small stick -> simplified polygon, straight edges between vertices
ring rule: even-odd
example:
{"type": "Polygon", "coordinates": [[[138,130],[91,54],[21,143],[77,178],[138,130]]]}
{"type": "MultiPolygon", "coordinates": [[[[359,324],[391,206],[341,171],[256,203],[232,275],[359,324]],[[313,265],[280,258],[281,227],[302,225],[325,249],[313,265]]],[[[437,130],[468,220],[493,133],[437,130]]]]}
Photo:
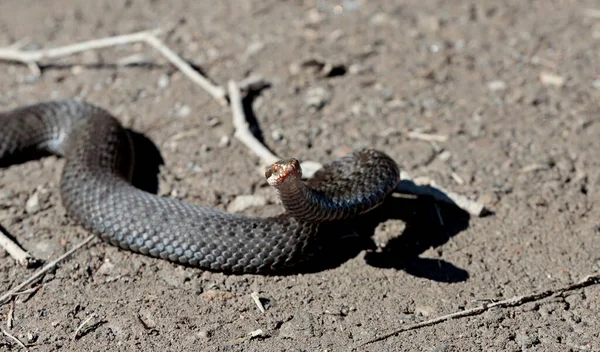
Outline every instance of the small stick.
{"type": "Polygon", "coordinates": [[[398,193],[415,195],[420,196],[429,196],[436,200],[454,205],[464,210],[470,214],[478,217],[484,215],[486,212],[485,206],[481,203],[471,200],[466,197],[450,191],[448,191],[436,185],[433,181],[421,182],[412,179],[408,174],[401,172],[401,181],[397,186],[394,191],[398,193]]]}
{"type": "Polygon", "coordinates": [[[78,339],[79,335],[79,333],[82,329],[89,321],[95,317],[95,315],[93,312],[89,317],[82,322],[76,330],[74,334],[73,339],[74,341],[78,339]]]}
{"type": "Polygon", "coordinates": [[[14,298],[11,302],[7,316],[6,326],[8,330],[12,329],[13,325],[14,315],[15,301],[14,298]]]}
{"type": "MultiPolygon", "coordinates": [[[[244,113],[240,91],[239,87],[235,81],[231,80],[228,83],[228,92],[232,114],[232,119],[235,130],[234,135],[237,139],[261,159],[261,162],[265,165],[270,165],[281,159],[281,158],[274,154],[263,145],[250,131],[248,122],[244,113]]],[[[321,168],[321,164],[313,161],[306,161],[301,164],[304,177],[311,177],[317,170],[321,168]]]]}
{"type": "Polygon", "coordinates": [[[42,60],[47,59],[54,59],[73,55],[74,54],[86,51],[137,42],[144,41],[146,37],[155,35],[163,31],[160,29],[149,31],[144,31],[128,34],[91,40],[49,49],[26,51],[21,50],[22,45],[16,45],[14,44],[4,48],[0,48],[0,60],[18,62],[25,64],[36,64],[42,60]]]}
{"type": "Polygon", "coordinates": [[[38,260],[32,257],[29,253],[25,251],[19,246],[9,238],[9,234],[4,227],[0,225],[0,246],[19,264],[26,267],[30,267],[39,262],[38,260]]]}
{"type": "Polygon", "coordinates": [[[143,38],[145,42],[153,47],[157,50],[186,76],[191,80],[202,88],[215,98],[221,105],[226,106],[227,103],[225,91],[222,87],[216,86],[207,79],[201,75],[195,70],[184,60],[165,45],[154,35],[147,35],[143,38]]]}
{"type": "Polygon", "coordinates": [[[445,135],[440,135],[424,133],[419,132],[415,131],[411,131],[407,133],[407,137],[413,139],[415,139],[425,141],[446,142],[449,136],[445,135]]]}
{"type": "Polygon", "coordinates": [[[6,336],[15,341],[19,346],[27,351],[28,350],[26,346],[18,339],[14,336],[10,334],[6,331],[3,329],[1,329],[2,333],[6,336]]]}
{"type": "Polygon", "coordinates": [[[460,311],[425,321],[409,325],[396,330],[374,339],[368,341],[356,347],[357,348],[376,342],[381,341],[393,336],[397,335],[402,332],[418,329],[431,326],[453,319],[479,315],[493,308],[504,308],[520,306],[526,303],[537,301],[552,296],[594,285],[600,283],[600,273],[593,275],[588,275],[578,282],[573,284],[558,288],[545,290],[541,292],[527,295],[516,296],[511,298],[491,303],[487,303],[473,308],[460,311]]]}
{"type": "Polygon", "coordinates": [[[266,164],[272,164],[281,159],[272,153],[259,141],[258,141],[250,131],[248,122],[244,114],[240,90],[236,82],[232,80],[229,80],[228,85],[228,91],[232,113],[233,123],[235,129],[234,136],[261,159],[262,162],[266,164]]]}
{"type": "Polygon", "coordinates": [[[4,294],[0,298],[0,305],[2,305],[5,300],[13,295],[27,285],[31,283],[51,269],[63,260],[90,242],[97,236],[91,235],[83,241],[62,255],[58,258],[44,266],[43,268],[22,283],[11,289],[4,294]]]}
{"type": "Polygon", "coordinates": [[[248,333],[241,337],[240,337],[228,342],[228,345],[232,346],[252,339],[256,337],[262,336],[265,332],[261,329],[257,329],[248,333]]]}
{"type": "Polygon", "coordinates": [[[256,305],[261,313],[265,313],[265,309],[258,295],[258,292],[254,291],[250,294],[250,295],[256,305]]]}
{"type": "Polygon", "coordinates": [[[33,287],[29,289],[18,292],[13,293],[13,296],[23,295],[27,294],[31,294],[35,293],[40,290],[43,286],[41,283],[40,285],[33,287]]]}
{"type": "Polygon", "coordinates": [[[18,62],[29,66],[33,73],[39,76],[40,72],[37,64],[44,59],[54,59],[67,56],[86,51],[139,42],[146,43],[155,49],[169,61],[186,76],[214,97],[221,105],[227,105],[225,91],[222,87],[216,86],[192,68],[189,64],[176,54],[159,40],[156,35],[162,32],[161,28],[156,30],[144,31],[128,34],[91,40],[69,45],[48,49],[29,51],[22,51],[18,45],[12,45],[4,48],[0,48],[0,60],[18,62]]]}

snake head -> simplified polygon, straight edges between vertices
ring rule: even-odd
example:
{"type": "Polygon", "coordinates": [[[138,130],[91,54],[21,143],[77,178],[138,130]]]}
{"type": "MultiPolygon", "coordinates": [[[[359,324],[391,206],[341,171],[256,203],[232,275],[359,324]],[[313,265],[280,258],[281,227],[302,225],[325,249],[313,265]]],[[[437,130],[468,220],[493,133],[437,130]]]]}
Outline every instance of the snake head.
{"type": "Polygon", "coordinates": [[[277,186],[283,184],[283,183],[301,179],[302,177],[302,171],[299,160],[291,158],[293,159],[279,160],[265,169],[265,176],[268,182],[272,186],[277,186]]]}

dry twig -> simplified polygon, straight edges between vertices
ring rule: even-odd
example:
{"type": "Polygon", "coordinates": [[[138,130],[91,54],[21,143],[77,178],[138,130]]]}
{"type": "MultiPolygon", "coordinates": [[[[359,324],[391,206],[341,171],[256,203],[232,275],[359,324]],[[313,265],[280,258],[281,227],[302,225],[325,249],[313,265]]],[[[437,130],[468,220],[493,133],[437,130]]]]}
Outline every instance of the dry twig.
{"type": "Polygon", "coordinates": [[[192,68],[189,64],[176,54],[159,40],[156,35],[162,32],[161,28],[156,30],[144,31],[128,34],[92,40],[54,48],[30,51],[25,51],[21,50],[21,45],[12,45],[4,48],[0,48],[0,60],[22,63],[28,65],[32,73],[39,76],[40,70],[38,66],[39,62],[45,59],[54,59],[67,56],[86,51],[139,42],[145,43],[154,48],[186,76],[214,97],[217,101],[223,105],[227,105],[225,91],[222,87],[216,86],[192,68]]]}
{"type": "Polygon", "coordinates": [[[5,228],[0,225],[0,246],[18,263],[23,266],[27,267],[31,267],[40,262],[31,256],[28,252],[24,251],[21,247],[11,240],[5,228]]]}
{"type": "Polygon", "coordinates": [[[7,316],[6,326],[8,330],[12,329],[13,325],[14,315],[15,301],[14,298],[11,302],[7,316]]]}
{"type": "Polygon", "coordinates": [[[599,274],[589,275],[577,283],[558,288],[548,289],[541,292],[527,295],[516,296],[508,299],[478,306],[473,308],[445,315],[432,319],[403,327],[374,339],[368,341],[356,347],[357,348],[395,336],[403,332],[431,326],[450,320],[464,317],[480,315],[485,312],[493,308],[506,308],[519,306],[527,303],[541,300],[548,297],[557,295],[583,288],[600,283],[600,272],[599,274]]]}
{"type": "Polygon", "coordinates": [[[29,278],[20,284],[14,287],[0,297],[0,305],[4,304],[5,300],[10,297],[12,297],[15,293],[31,283],[51,269],[63,260],[93,240],[97,236],[91,235],[80,243],[56,259],[46,265],[40,270],[29,278]]]}
{"type": "Polygon", "coordinates": [[[250,295],[252,299],[257,306],[259,310],[261,313],[265,313],[265,309],[258,295],[258,292],[254,291],[250,295]]]}
{"type": "Polygon", "coordinates": [[[244,113],[243,108],[240,90],[235,81],[231,80],[228,83],[228,90],[233,120],[233,124],[235,129],[234,136],[235,137],[260,158],[263,163],[268,164],[274,163],[280,159],[270,151],[259,141],[254,136],[250,131],[248,123],[244,113]]]}
{"type": "MultiPolygon", "coordinates": [[[[232,111],[232,121],[235,129],[234,136],[243,144],[261,159],[261,161],[265,166],[272,164],[281,159],[281,158],[274,154],[267,148],[251,133],[248,122],[244,113],[240,90],[236,82],[231,79],[228,83],[228,91],[231,109],[232,111]]],[[[321,168],[321,164],[313,161],[306,161],[301,163],[302,170],[305,177],[311,177],[317,170],[321,168]]]]}
{"type": "Polygon", "coordinates": [[[434,181],[428,180],[422,181],[418,179],[413,179],[407,174],[401,171],[401,181],[394,191],[398,193],[432,197],[434,200],[443,202],[454,205],[464,210],[474,216],[481,216],[485,214],[486,210],[483,204],[469,199],[466,197],[456,193],[444,189],[436,185],[434,181]]]}
{"type": "Polygon", "coordinates": [[[408,132],[407,137],[412,139],[423,140],[421,141],[440,142],[446,142],[449,136],[445,135],[441,135],[425,133],[414,131],[410,131],[412,132],[408,132]]]}
{"type": "Polygon", "coordinates": [[[89,321],[95,317],[95,314],[93,313],[81,323],[76,330],[73,337],[73,340],[77,340],[80,332],[83,328],[89,321]]]}
{"type": "Polygon", "coordinates": [[[1,330],[3,334],[11,339],[16,342],[19,346],[27,351],[28,350],[27,348],[20,340],[3,329],[1,329],[1,330]]]}

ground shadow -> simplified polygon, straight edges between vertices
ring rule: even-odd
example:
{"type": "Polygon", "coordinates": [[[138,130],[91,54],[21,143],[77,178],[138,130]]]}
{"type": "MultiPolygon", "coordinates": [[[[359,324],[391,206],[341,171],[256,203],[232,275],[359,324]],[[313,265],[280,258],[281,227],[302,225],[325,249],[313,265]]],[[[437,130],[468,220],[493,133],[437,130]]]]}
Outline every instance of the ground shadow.
{"type": "Polygon", "coordinates": [[[320,254],[316,254],[303,270],[313,272],[334,268],[357,255],[361,251],[366,250],[365,262],[375,267],[402,270],[412,275],[440,282],[461,282],[467,280],[469,276],[467,271],[441,259],[420,258],[421,254],[431,248],[439,247],[468,227],[470,218],[469,214],[455,206],[438,202],[426,197],[413,199],[389,197],[384,204],[372,212],[350,221],[323,225],[321,237],[330,239],[321,243],[320,254]],[[377,248],[372,238],[377,225],[391,219],[403,220],[406,225],[402,233],[394,237],[382,248],[377,248]]]}

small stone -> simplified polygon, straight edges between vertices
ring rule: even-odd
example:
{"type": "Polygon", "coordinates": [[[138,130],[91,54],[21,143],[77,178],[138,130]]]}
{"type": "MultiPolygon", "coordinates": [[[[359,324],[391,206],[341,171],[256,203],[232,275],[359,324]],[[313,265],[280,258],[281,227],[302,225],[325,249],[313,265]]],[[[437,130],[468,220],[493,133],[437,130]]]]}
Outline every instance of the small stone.
{"type": "Polygon", "coordinates": [[[372,16],[370,22],[373,25],[377,26],[381,26],[386,24],[390,22],[389,14],[388,16],[385,12],[381,12],[372,16]]]}
{"type": "Polygon", "coordinates": [[[202,339],[206,339],[210,337],[210,332],[206,330],[202,330],[196,333],[196,337],[202,339]]]}
{"type": "Polygon", "coordinates": [[[233,299],[235,296],[230,292],[218,290],[208,290],[204,292],[200,295],[200,296],[207,301],[217,301],[224,302],[228,300],[233,299]]]}
{"type": "Polygon", "coordinates": [[[33,247],[31,250],[33,256],[37,258],[46,260],[53,257],[57,253],[59,253],[64,250],[64,247],[60,245],[59,241],[52,240],[46,239],[40,239],[34,243],[33,247]]]}
{"type": "Polygon", "coordinates": [[[39,189],[34,192],[34,193],[27,201],[25,207],[25,211],[29,214],[34,214],[40,211],[44,205],[48,202],[50,194],[47,190],[39,189]]]}
{"type": "Polygon", "coordinates": [[[507,87],[506,83],[503,81],[499,80],[495,80],[494,81],[490,81],[487,85],[489,90],[492,91],[498,91],[505,90],[507,87]]]}
{"type": "Polygon", "coordinates": [[[157,325],[155,319],[154,320],[155,313],[146,308],[143,308],[139,311],[138,316],[139,320],[141,321],[145,329],[152,329],[156,328],[157,325]]]}
{"type": "Polygon", "coordinates": [[[33,334],[35,333],[28,332],[26,335],[26,339],[28,343],[32,343],[36,342],[39,336],[38,334],[33,334]]]}
{"type": "Polygon", "coordinates": [[[539,77],[540,81],[543,85],[549,86],[562,87],[564,84],[566,80],[563,76],[560,76],[552,73],[546,72],[542,72],[539,77]]]}
{"type": "Polygon", "coordinates": [[[313,87],[308,90],[305,98],[305,102],[308,106],[313,107],[317,109],[320,109],[326,105],[330,100],[333,94],[329,90],[323,87],[313,87]]]}
{"type": "Polygon", "coordinates": [[[279,336],[284,338],[311,337],[315,335],[314,323],[314,319],[310,313],[301,311],[298,311],[291,320],[281,325],[280,330],[279,336]]]}
{"type": "Polygon", "coordinates": [[[290,75],[294,76],[299,74],[301,71],[301,67],[299,63],[295,62],[293,63],[291,63],[288,68],[290,75]]]}
{"type": "Polygon", "coordinates": [[[162,74],[164,75],[161,75],[158,81],[158,87],[161,89],[167,88],[170,83],[170,79],[168,75],[166,74],[162,74]]]}
{"type": "Polygon", "coordinates": [[[534,335],[533,337],[523,333],[517,333],[515,339],[521,346],[525,348],[529,348],[538,343],[540,341],[534,335]]]}
{"type": "Polygon", "coordinates": [[[282,132],[278,130],[273,130],[271,133],[271,137],[276,141],[280,141],[284,139],[282,132]]]}
{"type": "Polygon", "coordinates": [[[176,109],[175,114],[178,117],[185,117],[189,116],[191,112],[191,108],[187,105],[183,105],[176,109]]]}
{"type": "Polygon", "coordinates": [[[218,143],[218,147],[221,148],[225,148],[229,146],[230,144],[230,139],[228,136],[224,135],[222,135],[218,143]]]}
{"type": "Polygon", "coordinates": [[[259,207],[267,205],[267,200],[265,197],[258,195],[240,195],[235,198],[232,202],[230,202],[226,210],[233,213],[240,212],[252,207],[259,207]]]}
{"type": "Polygon", "coordinates": [[[98,275],[111,276],[114,271],[115,266],[111,261],[111,260],[107,258],[103,261],[105,262],[100,266],[96,272],[98,275]]]}
{"type": "Polygon", "coordinates": [[[220,125],[221,123],[220,119],[217,117],[213,116],[209,116],[207,119],[207,123],[210,127],[214,127],[220,125]]]}
{"type": "Polygon", "coordinates": [[[415,307],[414,312],[417,315],[425,316],[430,316],[435,311],[433,307],[424,305],[419,305],[415,307]]]}
{"type": "Polygon", "coordinates": [[[252,56],[258,53],[265,48],[265,44],[266,43],[258,41],[260,42],[254,42],[252,43],[248,46],[244,55],[247,58],[252,56]]]}

